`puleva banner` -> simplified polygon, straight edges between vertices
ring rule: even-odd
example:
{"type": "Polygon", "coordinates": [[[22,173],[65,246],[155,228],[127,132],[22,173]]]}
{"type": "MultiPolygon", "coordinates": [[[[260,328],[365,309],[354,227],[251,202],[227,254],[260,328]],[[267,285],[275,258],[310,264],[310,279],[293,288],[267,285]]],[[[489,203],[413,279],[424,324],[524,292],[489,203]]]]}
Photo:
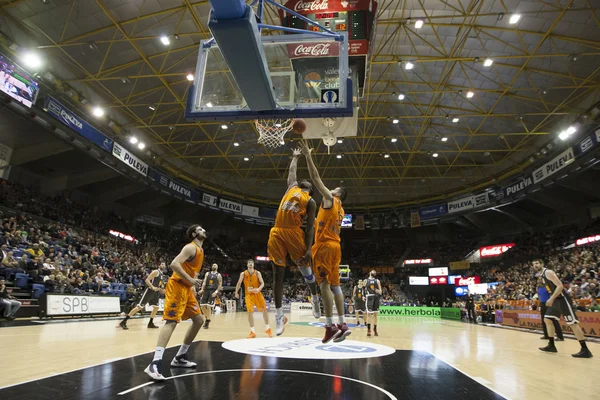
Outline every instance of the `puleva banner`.
{"type": "Polygon", "coordinates": [[[384,316],[400,316],[413,317],[436,318],[441,318],[441,314],[440,307],[415,307],[393,306],[381,306],[380,308],[379,315],[384,316]]]}

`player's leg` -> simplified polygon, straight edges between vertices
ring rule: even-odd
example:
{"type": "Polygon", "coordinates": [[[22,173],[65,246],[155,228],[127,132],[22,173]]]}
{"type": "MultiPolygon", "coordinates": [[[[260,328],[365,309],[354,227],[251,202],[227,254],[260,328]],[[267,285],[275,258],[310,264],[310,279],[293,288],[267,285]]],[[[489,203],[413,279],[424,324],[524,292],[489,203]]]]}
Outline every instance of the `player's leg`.
{"type": "Polygon", "coordinates": [[[246,307],[248,316],[248,320],[250,328],[250,332],[248,336],[248,338],[255,338],[256,334],[254,324],[254,310],[255,302],[254,295],[252,294],[246,294],[245,301],[246,299],[246,307]]]}
{"type": "MultiPolygon", "coordinates": [[[[326,242],[320,245],[313,246],[313,264],[315,267],[316,274],[323,300],[324,311],[326,318],[326,332],[322,342],[326,343],[339,337],[342,333],[334,322],[333,317],[333,304],[337,301],[339,285],[339,263],[336,268],[332,268],[332,264],[336,258],[331,248],[326,242]]],[[[342,314],[343,312],[343,294],[342,296],[342,314]]]]}
{"type": "Polygon", "coordinates": [[[176,355],[171,362],[171,367],[186,368],[192,368],[196,367],[196,363],[188,360],[187,352],[205,321],[204,317],[201,312],[193,290],[192,288],[188,288],[188,292],[186,301],[185,310],[182,316],[182,320],[192,319],[192,324],[188,329],[184,337],[183,343],[180,347],[176,355]]]}
{"type": "Polygon", "coordinates": [[[266,302],[262,294],[258,294],[257,296],[257,300],[256,302],[258,311],[262,312],[263,318],[265,325],[265,333],[269,336],[267,337],[272,337],[272,334],[269,323],[269,316],[267,311],[266,302]]]}
{"type": "Polygon", "coordinates": [[[208,329],[210,324],[212,311],[212,307],[209,306],[205,304],[201,306],[201,311],[205,319],[205,322],[203,326],[206,329],[208,329]]]}
{"type": "Polygon", "coordinates": [[[377,295],[373,296],[373,305],[372,309],[373,315],[372,313],[373,319],[372,317],[373,328],[373,332],[374,336],[378,336],[377,325],[378,321],[379,303],[379,297],[380,296],[377,295]]]}
{"type": "Polygon", "coordinates": [[[356,325],[358,326],[360,325],[359,312],[357,308],[355,311],[356,325]]]}
{"type": "Polygon", "coordinates": [[[273,272],[273,298],[276,310],[276,334],[281,335],[285,328],[285,318],[283,314],[282,304],[283,296],[283,287],[287,250],[279,228],[272,228],[271,230],[267,247],[269,258],[270,258],[273,272]]]}
{"type": "Polygon", "coordinates": [[[573,332],[580,344],[581,348],[579,352],[571,355],[574,357],[579,358],[589,358],[594,357],[590,351],[587,346],[585,339],[584,333],[579,325],[579,322],[571,301],[570,297],[564,297],[566,298],[557,299],[557,307],[560,311],[564,317],[565,321],[571,328],[573,332]]]}
{"type": "Polygon", "coordinates": [[[152,306],[153,308],[150,316],[150,320],[148,324],[148,328],[154,329],[158,329],[158,326],[155,325],[153,321],[157,314],[159,310],[159,306],[158,305],[154,305],[152,306]]]}
{"type": "Polygon", "coordinates": [[[365,302],[366,314],[366,320],[365,320],[367,328],[367,337],[371,337],[371,325],[373,318],[372,308],[373,304],[373,295],[367,295],[366,298],[365,302]]]}
{"type": "Polygon", "coordinates": [[[119,325],[122,329],[126,330],[129,329],[127,325],[127,321],[140,311],[142,308],[142,307],[141,303],[140,303],[130,311],[128,315],[121,321],[119,325]]]}
{"type": "Polygon", "coordinates": [[[311,267],[312,260],[306,260],[301,263],[301,259],[307,252],[304,236],[304,231],[301,229],[295,229],[293,230],[287,230],[285,241],[287,250],[290,255],[292,260],[298,267],[303,277],[309,288],[311,295],[311,302],[313,306],[313,315],[316,319],[320,318],[320,301],[317,289],[316,280],[311,267]]]}
{"type": "Polygon", "coordinates": [[[545,302],[541,302],[540,305],[540,313],[542,318],[543,336],[541,339],[547,340],[548,338],[548,333],[544,317],[547,311],[547,307],[548,308],[545,304],[545,302]]]}
{"type": "Polygon", "coordinates": [[[552,307],[548,307],[544,316],[544,321],[548,334],[548,339],[549,341],[547,346],[538,349],[542,350],[540,351],[555,353],[557,352],[554,341],[555,341],[554,337],[555,333],[554,326],[552,320],[560,320],[561,313],[559,309],[553,306],[552,307]]]}

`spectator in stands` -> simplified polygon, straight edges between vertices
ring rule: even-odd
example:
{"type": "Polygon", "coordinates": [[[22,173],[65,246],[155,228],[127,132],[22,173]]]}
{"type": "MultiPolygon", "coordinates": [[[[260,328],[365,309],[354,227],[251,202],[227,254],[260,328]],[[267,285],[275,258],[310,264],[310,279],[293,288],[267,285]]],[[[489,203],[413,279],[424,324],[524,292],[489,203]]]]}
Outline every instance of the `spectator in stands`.
{"type": "Polygon", "coordinates": [[[29,270],[30,270],[29,265],[31,263],[27,255],[28,254],[23,254],[19,260],[18,263],[19,263],[18,268],[24,270],[25,272],[29,270]]]}
{"type": "Polygon", "coordinates": [[[7,244],[2,244],[0,247],[2,253],[0,254],[1,260],[0,258],[0,262],[4,260],[4,258],[6,258],[8,254],[8,249],[7,244]]]}
{"type": "Polygon", "coordinates": [[[38,243],[34,243],[32,247],[33,248],[29,248],[25,251],[28,253],[32,256],[35,257],[43,257],[44,255],[44,253],[40,248],[38,243]]]}
{"type": "Polygon", "coordinates": [[[15,320],[15,315],[18,310],[21,306],[21,303],[8,293],[7,288],[5,284],[5,280],[2,278],[0,278],[0,302],[4,308],[4,312],[3,316],[8,320],[15,320]]]}

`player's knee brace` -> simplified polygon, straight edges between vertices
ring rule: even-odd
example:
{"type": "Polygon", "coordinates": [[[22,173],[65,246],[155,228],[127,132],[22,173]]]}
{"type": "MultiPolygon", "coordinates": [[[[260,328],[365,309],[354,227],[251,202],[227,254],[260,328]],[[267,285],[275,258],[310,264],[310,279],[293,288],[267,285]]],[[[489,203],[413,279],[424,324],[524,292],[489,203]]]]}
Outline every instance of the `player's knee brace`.
{"type": "Polygon", "coordinates": [[[340,286],[330,286],[331,290],[332,291],[334,295],[343,294],[342,290],[340,286]]]}
{"type": "Polygon", "coordinates": [[[311,267],[300,267],[300,270],[304,278],[305,282],[310,284],[315,283],[315,278],[313,273],[311,267]]]}

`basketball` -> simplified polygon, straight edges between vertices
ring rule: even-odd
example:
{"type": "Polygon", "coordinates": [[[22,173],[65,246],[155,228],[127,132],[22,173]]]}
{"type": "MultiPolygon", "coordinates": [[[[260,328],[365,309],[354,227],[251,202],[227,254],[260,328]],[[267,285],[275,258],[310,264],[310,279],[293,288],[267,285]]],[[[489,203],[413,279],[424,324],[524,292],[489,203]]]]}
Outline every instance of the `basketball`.
{"type": "Polygon", "coordinates": [[[300,135],[304,133],[307,128],[306,120],[302,119],[295,119],[292,128],[292,132],[300,135]]]}

